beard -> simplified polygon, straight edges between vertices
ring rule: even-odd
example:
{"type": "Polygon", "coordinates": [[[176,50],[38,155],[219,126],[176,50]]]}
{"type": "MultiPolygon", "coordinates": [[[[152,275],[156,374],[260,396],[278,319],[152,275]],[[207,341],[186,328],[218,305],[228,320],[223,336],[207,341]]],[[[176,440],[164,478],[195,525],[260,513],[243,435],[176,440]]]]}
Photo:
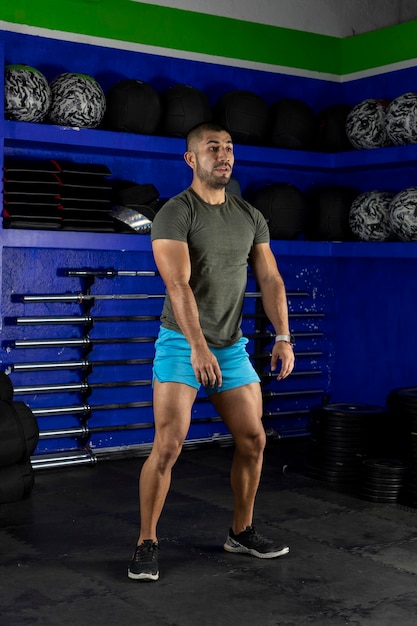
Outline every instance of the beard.
{"type": "Polygon", "coordinates": [[[230,166],[228,172],[220,174],[216,173],[215,169],[210,171],[203,169],[199,163],[197,162],[196,173],[201,182],[205,183],[207,187],[214,189],[224,189],[230,180],[232,173],[230,166]]]}

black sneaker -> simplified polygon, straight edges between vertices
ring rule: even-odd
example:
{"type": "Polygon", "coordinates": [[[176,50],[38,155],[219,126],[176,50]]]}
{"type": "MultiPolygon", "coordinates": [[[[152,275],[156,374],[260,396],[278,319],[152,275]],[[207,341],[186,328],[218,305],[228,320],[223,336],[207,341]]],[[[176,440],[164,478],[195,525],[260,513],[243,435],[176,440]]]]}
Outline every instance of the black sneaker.
{"type": "Polygon", "coordinates": [[[253,526],[247,526],[247,528],[236,536],[230,528],[228,536],[224,545],[224,549],[229,552],[250,554],[258,558],[266,559],[275,558],[289,553],[289,547],[284,545],[279,546],[267,539],[257,532],[253,526]]]}
{"type": "Polygon", "coordinates": [[[155,581],[159,579],[158,556],[159,544],[150,540],[146,540],[138,546],[136,546],[128,571],[128,577],[137,580],[145,580],[155,581]]]}

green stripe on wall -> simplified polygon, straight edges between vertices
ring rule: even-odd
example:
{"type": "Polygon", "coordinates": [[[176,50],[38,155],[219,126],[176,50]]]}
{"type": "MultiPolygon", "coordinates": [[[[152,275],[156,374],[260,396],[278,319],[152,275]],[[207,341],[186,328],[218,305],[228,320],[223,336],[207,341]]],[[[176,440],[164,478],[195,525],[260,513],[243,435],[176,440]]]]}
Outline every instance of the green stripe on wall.
{"type": "Polygon", "coordinates": [[[341,40],[340,70],[342,75],[402,62],[417,58],[417,20],[406,23],[348,38],[341,40]]]}
{"type": "Polygon", "coordinates": [[[343,39],[194,12],[123,0],[11,0],[0,4],[0,20],[11,23],[22,24],[45,29],[79,34],[185,52],[212,56],[328,74],[341,77],[417,58],[417,20],[389,28],[343,39]]]}
{"type": "Polygon", "coordinates": [[[339,74],[339,55],[340,40],[332,37],[216,16],[124,0],[43,0],[36,2],[29,0],[15,0],[0,4],[0,20],[60,31],[75,33],[209,55],[334,74],[339,74]]]}

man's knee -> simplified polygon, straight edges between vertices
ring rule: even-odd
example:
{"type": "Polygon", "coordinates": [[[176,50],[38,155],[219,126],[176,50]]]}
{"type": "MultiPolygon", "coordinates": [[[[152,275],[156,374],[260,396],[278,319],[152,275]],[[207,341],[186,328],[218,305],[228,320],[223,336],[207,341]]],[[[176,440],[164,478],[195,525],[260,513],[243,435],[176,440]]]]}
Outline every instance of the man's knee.
{"type": "Polygon", "coordinates": [[[264,429],[262,428],[256,431],[243,434],[240,436],[235,437],[235,445],[240,454],[242,455],[256,460],[262,457],[266,444],[266,437],[264,429]]]}
{"type": "Polygon", "coordinates": [[[156,471],[163,474],[164,473],[172,468],[176,462],[182,450],[183,442],[181,441],[170,440],[164,443],[159,442],[155,442],[151,454],[152,460],[155,466],[156,471]]]}

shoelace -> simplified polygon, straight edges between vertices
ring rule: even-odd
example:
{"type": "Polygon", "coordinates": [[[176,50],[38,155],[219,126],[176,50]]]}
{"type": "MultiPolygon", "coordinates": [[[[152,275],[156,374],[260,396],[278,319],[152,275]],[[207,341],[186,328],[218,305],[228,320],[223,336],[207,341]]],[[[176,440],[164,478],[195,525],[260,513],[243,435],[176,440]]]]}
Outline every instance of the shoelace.
{"type": "Polygon", "coordinates": [[[159,549],[159,545],[149,540],[147,540],[140,544],[137,548],[135,552],[134,559],[137,562],[147,563],[152,562],[157,559],[157,553],[159,549]]]}
{"type": "Polygon", "coordinates": [[[269,546],[272,542],[256,531],[256,529],[252,526],[248,527],[246,531],[250,537],[250,539],[263,546],[269,546]]]}

